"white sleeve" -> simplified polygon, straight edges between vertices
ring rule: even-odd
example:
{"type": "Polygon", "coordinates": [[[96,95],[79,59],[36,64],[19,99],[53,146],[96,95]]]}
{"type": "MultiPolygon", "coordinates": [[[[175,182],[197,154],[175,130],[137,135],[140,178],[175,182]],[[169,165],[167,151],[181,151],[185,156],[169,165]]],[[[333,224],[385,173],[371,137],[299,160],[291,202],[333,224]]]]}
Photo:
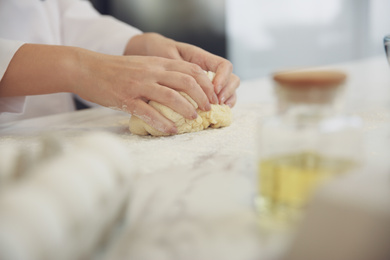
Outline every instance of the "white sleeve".
{"type": "MultiPolygon", "coordinates": [[[[24,44],[24,42],[1,39],[0,37],[0,81],[1,81],[8,67],[8,66],[17,50],[24,44]]],[[[16,113],[22,113],[25,101],[25,97],[0,97],[0,114],[5,112],[16,113]]]]}
{"type": "Polygon", "coordinates": [[[142,33],[141,31],[112,17],[99,14],[93,7],[89,1],[81,0],[59,0],[61,13],[62,35],[63,45],[76,46],[103,53],[115,55],[123,55],[126,45],[131,37],[142,33]]]}

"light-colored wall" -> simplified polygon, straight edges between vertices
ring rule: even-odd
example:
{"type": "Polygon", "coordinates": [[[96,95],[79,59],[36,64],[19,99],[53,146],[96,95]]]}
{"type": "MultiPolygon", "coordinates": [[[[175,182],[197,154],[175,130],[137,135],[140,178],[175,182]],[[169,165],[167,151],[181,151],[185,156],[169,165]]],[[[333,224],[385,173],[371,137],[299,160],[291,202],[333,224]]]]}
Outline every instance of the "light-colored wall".
{"type": "Polygon", "coordinates": [[[295,67],[323,65],[359,59],[375,55],[384,55],[382,38],[386,33],[390,34],[390,0],[384,0],[258,0],[226,0],[226,28],[228,40],[228,56],[234,64],[235,72],[243,79],[249,79],[264,76],[276,70],[295,67]]]}

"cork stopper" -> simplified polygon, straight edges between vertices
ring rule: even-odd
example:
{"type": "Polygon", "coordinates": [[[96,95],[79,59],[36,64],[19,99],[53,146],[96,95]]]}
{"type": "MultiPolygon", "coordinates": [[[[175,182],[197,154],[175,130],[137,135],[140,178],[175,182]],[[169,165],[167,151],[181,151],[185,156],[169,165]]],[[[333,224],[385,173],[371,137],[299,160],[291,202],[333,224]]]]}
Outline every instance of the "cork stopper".
{"type": "Polygon", "coordinates": [[[302,71],[290,71],[275,73],[273,76],[274,81],[285,87],[300,88],[326,87],[336,87],[344,83],[347,77],[347,75],[343,72],[335,70],[310,70],[302,71]]]}

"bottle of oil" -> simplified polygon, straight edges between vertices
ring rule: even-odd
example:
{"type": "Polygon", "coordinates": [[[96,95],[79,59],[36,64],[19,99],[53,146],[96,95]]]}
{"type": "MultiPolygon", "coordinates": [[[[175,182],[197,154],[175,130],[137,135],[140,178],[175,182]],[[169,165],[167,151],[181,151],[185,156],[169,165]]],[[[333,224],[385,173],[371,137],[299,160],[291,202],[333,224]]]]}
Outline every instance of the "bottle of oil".
{"type": "Polygon", "coordinates": [[[358,117],[342,114],[340,98],[347,75],[339,71],[292,71],[290,72],[277,73],[273,76],[277,101],[277,113],[262,122],[259,130],[258,153],[258,186],[259,194],[256,200],[256,205],[259,212],[259,219],[263,225],[283,225],[292,223],[299,218],[310,200],[311,195],[321,184],[330,179],[348,172],[358,166],[362,156],[362,139],[361,122],[358,117]]]}

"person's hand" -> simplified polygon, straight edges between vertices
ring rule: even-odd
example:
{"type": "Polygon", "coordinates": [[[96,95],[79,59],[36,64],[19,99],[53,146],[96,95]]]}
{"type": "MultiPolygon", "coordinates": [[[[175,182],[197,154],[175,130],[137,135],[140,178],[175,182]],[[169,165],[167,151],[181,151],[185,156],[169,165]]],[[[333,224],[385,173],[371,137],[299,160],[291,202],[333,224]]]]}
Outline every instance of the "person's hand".
{"type": "Polygon", "coordinates": [[[235,105],[237,97],[236,94],[236,90],[240,84],[240,80],[236,75],[232,73],[232,65],[228,60],[212,54],[202,49],[192,45],[175,41],[167,38],[155,33],[145,33],[134,37],[129,41],[124,54],[127,55],[141,55],[165,57],[166,58],[178,60],[182,60],[199,65],[203,70],[216,72],[215,78],[213,82],[214,86],[214,92],[218,95],[219,104],[226,104],[232,107],[235,105]]]}
{"type": "Polygon", "coordinates": [[[36,95],[64,92],[72,92],[84,99],[100,105],[127,112],[137,116],[158,130],[167,133],[176,133],[177,129],[173,123],[148,104],[149,99],[158,102],[174,110],[189,119],[195,119],[198,115],[192,104],[177,92],[184,92],[191,96],[202,110],[211,110],[209,100],[214,94],[213,85],[199,66],[185,61],[175,60],[159,57],[135,56],[115,56],[102,54],[78,48],[72,47],[31,44],[24,44],[15,54],[0,83],[0,97],[36,95]]]}
{"type": "Polygon", "coordinates": [[[137,116],[160,131],[168,133],[176,133],[177,129],[173,123],[148,104],[149,99],[155,101],[168,107],[189,119],[194,119],[198,116],[196,110],[191,103],[178,93],[179,91],[184,92],[191,96],[198,105],[201,110],[207,111],[211,109],[209,99],[215,95],[213,91],[213,85],[199,66],[185,61],[174,60],[160,57],[142,56],[114,56],[92,53],[87,52],[81,60],[81,68],[86,68],[86,70],[80,72],[83,77],[81,87],[73,89],[73,92],[78,94],[83,99],[108,107],[125,111],[137,116]]]}

